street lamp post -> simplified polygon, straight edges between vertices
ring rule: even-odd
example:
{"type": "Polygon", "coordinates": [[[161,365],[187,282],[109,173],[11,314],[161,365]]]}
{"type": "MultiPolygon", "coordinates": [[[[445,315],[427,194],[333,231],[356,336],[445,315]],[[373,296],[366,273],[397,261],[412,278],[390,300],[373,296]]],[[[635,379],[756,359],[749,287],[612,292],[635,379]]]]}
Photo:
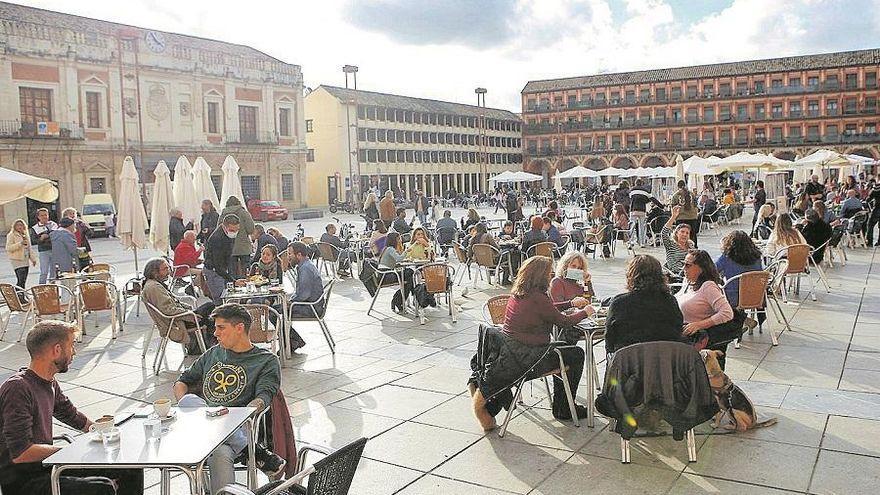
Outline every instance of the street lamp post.
{"type": "Polygon", "coordinates": [[[342,69],[345,76],[345,88],[349,89],[349,74],[351,74],[353,79],[353,87],[355,94],[354,98],[346,100],[346,128],[348,148],[349,180],[349,200],[355,208],[360,202],[360,172],[357,140],[355,140],[355,147],[352,151],[352,131],[357,137],[357,110],[358,106],[357,99],[357,77],[358,67],[353,65],[345,65],[342,69]],[[354,108],[355,116],[355,123],[351,124],[351,115],[352,107],[354,108]]]}
{"type": "MultiPolygon", "coordinates": [[[[551,168],[552,175],[554,178],[558,170],[559,166],[561,166],[563,158],[563,146],[564,144],[562,132],[563,130],[563,126],[562,122],[557,122],[557,145],[559,149],[559,158],[555,166],[551,168]]],[[[550,187],[553,187],[554,180],[550,177],[547,178],[550,183],[550,187]]]]}
{"type": "MultiPolygon", "coordinates": [[[[487,184],[487,165],[485,162],[486,133],[485,118],[485,112],[481,112],[478,119],[479,133],[478,140],[478,164],[479,190],[483,191],[487,184]]],[[[486,88],[479,87],[474,89],[477,96],[477,107],[486,108],[485,96],[487,92],[486,88]]]]}

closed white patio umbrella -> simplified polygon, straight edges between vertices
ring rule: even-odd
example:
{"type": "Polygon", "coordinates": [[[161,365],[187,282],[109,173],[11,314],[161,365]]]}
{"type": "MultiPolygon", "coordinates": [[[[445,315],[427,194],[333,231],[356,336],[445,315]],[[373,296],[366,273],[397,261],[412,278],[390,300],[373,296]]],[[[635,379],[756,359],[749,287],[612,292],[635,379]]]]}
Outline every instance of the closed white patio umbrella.
{"type": "Polygon", "coordinates": [[[192,169],[194,187],[196,197],[200,203],[206,199],[211,201],[214,206],[218,211],[222,209],[220,203],[214,184],[211,178],[211,169],[209,165],[203,157],[197,157],[192,169]]]}
{"type": "Polygon", "coordinates": [[[677,154],[674,163],[674,174],[673,176],[677,181],[685,179],[685,172],[684,163],[682,158],[680,154],[677,154]]]}
{"type": "Polygon", "coordinates": [[[37,177],[13,170],[5,168],[0,168],[0,204],[8,203],[23,198],[28,198],[43,202],[53,202],[57,200],[58,196],[58,191],[52,181],[45,178],[37,177]]]}
{"type": "Polygon", "coordinates": [[[200,217],[200,204],[201,200],[197,197],[193,179],[192,168],[188,159],[183,154],[178,158],[175,168],[175,176],[173,184],[174,205],[183,212],[183,222],[185,225],[190,222],[197,224],[200,217]]]}
{"type": "Polygon", "coordinates": [[[170,177],[170,172],[164,160],[160,160],[154,171],[155,179],[152,195],[149,241],[153,248],[160,252],[167,253],[170,247],[169,242],[169,213],[175,204],[172,191],[172,185],[170,177]]]}
{"type": "Polygon", "coordinates": [[[137,250],[147,246],[147,237],[145,233],[147,227],[147,220],[143,202],[141,198],[138,174],[132,158],[128,155],[124,161],[120,178],[120,185],[119,204],[117,216],[116,232],[124,249],[134,249],[135,263],[135,270],[139,270],[138,263],[137,250]]]}
{"type": "Polygon", "coordinates": [[[221,204],[221,208],[225,207],[228,199],[233,196],[238,198],[242,205],[245,205],[245,202],[238,173],[240,168],[236,161],[231,155],[227,155],[221,168],[223,172],[221,204]]]}

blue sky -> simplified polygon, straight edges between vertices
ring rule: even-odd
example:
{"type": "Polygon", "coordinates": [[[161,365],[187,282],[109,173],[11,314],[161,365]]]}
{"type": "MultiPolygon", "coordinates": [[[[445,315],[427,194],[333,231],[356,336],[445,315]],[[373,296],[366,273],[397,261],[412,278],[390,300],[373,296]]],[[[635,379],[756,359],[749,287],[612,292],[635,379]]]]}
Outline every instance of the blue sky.
{"type": "Polygon", "coordinates": [[[185,33],[248,45],[288,62],[302,65],[306,85],[343,84],[342,64],[359,65],[359,88],[470,103],[475,103],[474,87],[488,87],[487,104],[519,112],[521,90],[528,80],[591,74],[880,47],[880,0],[372,0],[334,0],[281,2],[269,0],[198,0],[183,2],[176,0],[20,0],[24,4],[167,31],[185,33]]]}

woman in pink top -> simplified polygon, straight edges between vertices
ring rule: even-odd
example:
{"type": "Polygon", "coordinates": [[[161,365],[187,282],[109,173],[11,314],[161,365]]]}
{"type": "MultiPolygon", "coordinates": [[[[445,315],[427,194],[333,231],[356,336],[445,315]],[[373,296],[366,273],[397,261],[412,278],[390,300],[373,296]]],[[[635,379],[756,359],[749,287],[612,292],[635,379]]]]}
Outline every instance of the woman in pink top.
{"type": "Polygon", "coordinates": [[[720,345],[715,348],[714,343],[728,341],[730,330],[723,325],[734,320],[734,312],[727,299],[721,286],[721,279],[716,267],[709,254],[703,250],[690,250],[684,259],[684,273],[688,283],[687,290],[676,296],[683,316],[684,324],[682,335],[700,341],[697,334],[701,332],[708,334],[708,347],[720,350],[726,350],[727,344],[720,345]]]}

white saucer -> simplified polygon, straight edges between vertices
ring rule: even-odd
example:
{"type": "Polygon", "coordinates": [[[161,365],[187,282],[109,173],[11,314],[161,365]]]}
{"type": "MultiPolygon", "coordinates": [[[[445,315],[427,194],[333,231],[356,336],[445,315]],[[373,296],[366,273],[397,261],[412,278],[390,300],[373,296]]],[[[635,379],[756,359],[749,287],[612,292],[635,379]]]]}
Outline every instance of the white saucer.
{"type": "Polygon", "coordinates": [[[155,412],[150,414],[148,417],[150,419],[159,419],[163,422],[169,421],[174,419],[175,418],[177,414],[177,410],[173,408],[169,411],[169,412],[168,416],[160,418],[155,412]]]}
{"type": "MultiPolygon", "coordinates": [[[[103,441],[100,432],[94,431],[88,433],[90,441],[93,442],[101,442],[103,441]]],[[[119,442],[120,437],[118,433],[116,436],[112,438],[111,443],[115,443],[119,442]]]]}

